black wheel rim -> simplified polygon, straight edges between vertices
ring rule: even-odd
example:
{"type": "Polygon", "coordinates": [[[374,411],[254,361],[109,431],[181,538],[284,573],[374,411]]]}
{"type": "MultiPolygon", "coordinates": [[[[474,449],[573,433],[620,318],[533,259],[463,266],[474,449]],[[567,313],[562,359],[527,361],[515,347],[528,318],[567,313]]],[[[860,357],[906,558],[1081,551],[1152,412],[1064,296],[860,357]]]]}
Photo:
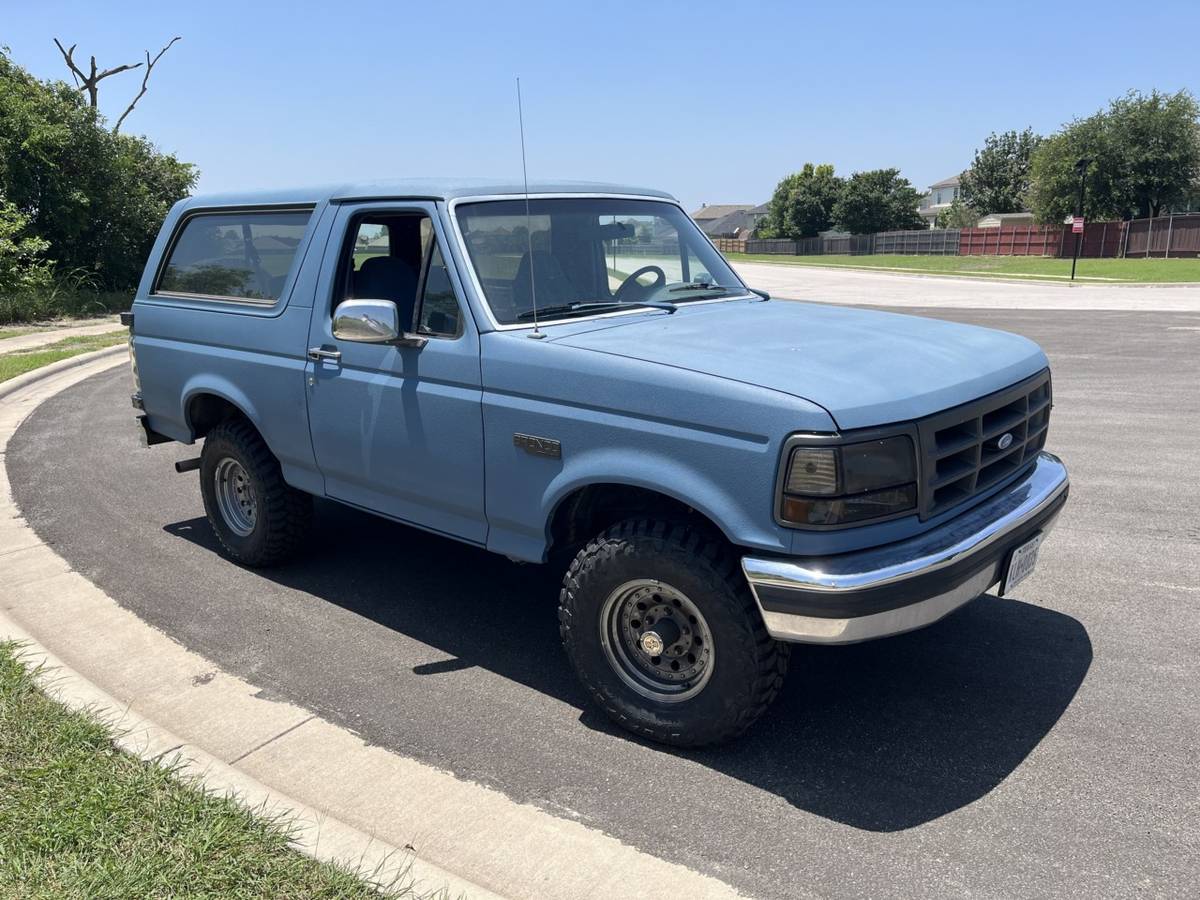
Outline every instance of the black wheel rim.
{"type": "Polygon", "coordinates": [[[681,590],[658,580],[641,579],[623,583],[609,594],[603,607],[601,617],[601,639],[608,662],[626,685],[642,696],[661,702],[680,702],[696,696],[706,685],[712,674],[715,650],[711,632],[701,611],[681,590]]]}

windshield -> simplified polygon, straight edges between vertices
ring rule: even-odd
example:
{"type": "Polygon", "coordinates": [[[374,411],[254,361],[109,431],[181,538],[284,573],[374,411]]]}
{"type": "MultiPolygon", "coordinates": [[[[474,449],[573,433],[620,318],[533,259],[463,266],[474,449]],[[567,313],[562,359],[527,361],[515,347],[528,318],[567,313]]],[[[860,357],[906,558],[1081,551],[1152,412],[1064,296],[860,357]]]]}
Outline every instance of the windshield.
{"type": "Polygon", "coordinates": [[[628,307],[669,310],[673,305],[748,293],[738,278],[680,208],[668,202],[583,197],[562,199],[529,199],[528,227],[525,198],[458,205],[456,213],[470,259],[495,319],[502,324],[530,324],[535,296],[539,318],[546,320],[592,315],[628,307]]]}

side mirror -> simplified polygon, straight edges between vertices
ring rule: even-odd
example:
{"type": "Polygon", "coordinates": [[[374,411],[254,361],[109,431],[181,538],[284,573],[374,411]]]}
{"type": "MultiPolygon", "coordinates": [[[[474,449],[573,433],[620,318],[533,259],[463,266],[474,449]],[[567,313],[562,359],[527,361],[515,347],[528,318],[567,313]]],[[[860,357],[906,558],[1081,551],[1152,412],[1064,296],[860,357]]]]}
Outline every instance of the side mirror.
{"type": "Polygon", "coordinates": [[[350,299],[339,304],[334,313],[332,328],[333,336],[341,340],[369,343],[390,343],[402,346],[423,346],[426,341],[422,338],[405,334],[400,323],[397,305],[393,301],[370,299],[350,299]]]}

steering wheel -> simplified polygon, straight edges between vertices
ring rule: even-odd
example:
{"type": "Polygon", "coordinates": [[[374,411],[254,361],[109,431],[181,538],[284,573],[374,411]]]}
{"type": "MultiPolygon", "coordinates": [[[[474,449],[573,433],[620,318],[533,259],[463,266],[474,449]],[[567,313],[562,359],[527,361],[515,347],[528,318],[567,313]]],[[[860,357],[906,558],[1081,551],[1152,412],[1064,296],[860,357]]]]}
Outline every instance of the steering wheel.
{"type": "Polygon", "coordinates": [[[615,300],[623,301],[639,299],[664,286],[667,280],[665,273],[660,267],[653,265],[647,265],[637,270],[627,277],[617,289],[614,295],[615,300]],[[641,276],[652,272],[656,276],[655,281],[648,284],[641,284],[637,279],[641,276]]]}

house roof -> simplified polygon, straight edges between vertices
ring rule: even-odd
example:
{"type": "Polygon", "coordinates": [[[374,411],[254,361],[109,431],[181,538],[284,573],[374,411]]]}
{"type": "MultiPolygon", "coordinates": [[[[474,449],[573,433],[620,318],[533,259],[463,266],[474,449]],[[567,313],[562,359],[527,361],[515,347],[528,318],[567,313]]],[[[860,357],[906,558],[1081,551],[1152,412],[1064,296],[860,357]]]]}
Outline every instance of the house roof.
{"type": "Polygon", "coordinates": [[[690,214],[697,223],[719,219],[733,213],[752,209],[754,204],[715,204],[704,206],[690,214]]]}
{"type": "Polygon", "coordinates": [[[937,182],[930,186],[930,190],[938,188],[959,186],[960,182],[960,175],[955,175],[937,182]]]}
{"type": "MultiPolygon", "coordinates": [[[[184,208],[231,205],[312,205],[328,201],[403,198],[416,199],[450,200],[463,197],[497,195],[524,195],[526,186],[521,182],[499,179],[439,178],[389,180],[262,191],[232,192],[195,196],[182,201],[184,208]]],[[[620,184],[577,181],[530,182],[528,188],[529,194],[610,194],[643,196],[674,200],[671,194],[656,189],[620,184]]]]}
{"type": "Polygon", "coordinates": [[[752,231],[756,226],[761,217],[753,208],[733,212],[716,220],[702,220],[697,223],[708,236],[723,236],[734,235],[752,231]]]}

